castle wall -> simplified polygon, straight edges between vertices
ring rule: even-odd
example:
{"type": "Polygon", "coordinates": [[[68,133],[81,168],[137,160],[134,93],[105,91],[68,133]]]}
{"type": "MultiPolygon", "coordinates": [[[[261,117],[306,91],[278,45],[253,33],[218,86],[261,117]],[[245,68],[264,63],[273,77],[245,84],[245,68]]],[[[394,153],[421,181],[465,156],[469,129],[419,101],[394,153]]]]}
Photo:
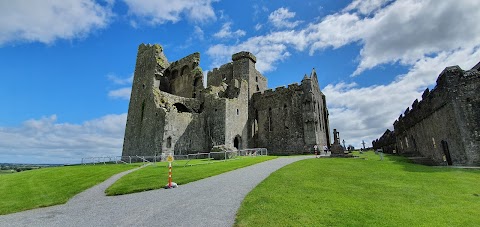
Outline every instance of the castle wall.
{"type": "Polygon", "coordinates": [[[301,153],[305,150],[305,146],[303,129],[302,106],[302,90],[300,86],[293,85],[288,88],[279,87],[275,91],[267,90],[263,93],[255,93],[253,96],[253,107],[257,122],[256,131],[253,135],[255,147],[264,147],[268,149],[270,153],[274,154],[291,153],[289,154],[301,153]]]}
{"type": "Polygon", "coordinates": [[[328,131],[325,124],[321,126],[320,122],[324,121],[323,116],[323,100],[320,91],[312,91],[312,86],[310,82],[302,81],[302,85],[293,84],[288,86],[288,88],[282,87],[276,88],[275,91],[267,90],[263,93],[255,93],[253,96],[253,107],[252,116],[255,116],[249,127],[252,131],[255,147],[266,147],[270,153],[277,154],[297,154],[307,152],[313,152],[313,145],[321,146],[330,144],[327,138],[328,131]]]}
{"type": "Polygon", "coordinates": [[[169,84],[160,87],[161,90],[169,93],[175,95],[190,98],[197,96],[196,92],[203,88],[203,74],[201,70],[198,66],[199,65],[200,53],[194,53],[177,61],[171,63],[164,73],[164,84],[169,84]]]}
{"type": "Polygon", "coordinates": [[[480,63],[478,63],[471,71],[464,71],[461,76],[456,77],[457,80],[455,84],[450,90],[454,97],[452,104],[454,105],[455,115],[460,132],[461,138],[464,144],[465,154],[467,158],[465,162],[466,165],[480,165],[480,71],[479,73],[480,63]]]}
{"type": "Polygon", "coordinates": [[[374,150],[381,149],[382,149],[384,153],[388,153],[390,154],[397,153],[398,151],[396,147],[396,137],[395,132],[391,131],[388,129],[387,129],[382,136],[378,139],[372,142],[372,146],[374,150]]]}
{"type": "Polygon", "coordinates": [[[479,94],[480,74],[477,70],[465,72],[456,66],[446,68],[438,78],[436,87],[432,91],[426,90],[422,96],[422,101],[415,100],[412,105],[412,109],[408,108],[402,117],[402,114],[394,124],[396,137],[396,145],[400,154],[417,154],[430,159],[440,165],[449,163],[455,165],[480,165],[480,139],[478,131],[480,119],[478,106],[474,108],[480,102],[479,94]],[[444,161],[444,154],[447,162],[444,161]]]}
{"type": "Polygon", "coordinates": [[[205,131],[206,151],[210,151],[213,146],[221,145],[225,144],[225,140],[226,124],[225,125],[226,111],[227,107],[226,106],[227,98],[219,98],[216,90],[210,90],[215,87],[210,87],[203,93],[205,112],[205,131]]]}
{"type": "Polygon", "coordinates": [[[232,55],[232,61],[208,73],[208,87],[204,89],[202,79],[203,73],[198,65],[200,55],[196,53],[169,64],[160,45],[143,45],[139,47],[126,127],[123,152],[124,156],[135,155],[150,156],[171,153],[178,155],[201,152],[209,152],[213,146],[224,145],[229,148],[243,149],[257,147],[267,147],[270,153],[285,154],[295,154],[313,151],[313,146],[329,143],[328,114],[325,97],[320,91],[315,71],[299,85],[290,85],[286,88],[277,88],[276,91],[267,90],[267,79],[255,69],[256,58],[250,52],[240,52],[232,55]]]}
{"type": "Polygon", "coordinates": [[[170,94],[163,92],[156,94],[156,100],[159,100],[159,109],[166,110],[163,118],[165,123],[163,128],[158,131],[163,131],[162,151],[168,153],[173,153],[176,155],[183,155],[191,153],[204,152],[207,146],[205,139],[205,119],[204,107],[200,100],[191,98],[186,98],[170,94]]]}
{"type": "Polygon", "coordinates": [[[320,90],[315,70],[313,70],[310,78],[306,77],[302,80],[302,85],[304,94],[303,101],[303,107],[304,131],[305,143],[310,147],[317,145],[321,146],[325,145],[330,146],[329,132],[328,115],[328,111],[326,107],[326,102],[325,97],[320,90]]]}
{"type": "Polygon", "coordinates": [[[158,66],[157,59],[158,55],[162,55],[164,59],[166,59],[160,49],[155,46],[141,44],[139,47],[133,81],[126,126],[122,156],[132,156],[137,155],[152,156],[161,153],[161,142],[163,139],[163,133],[159,129],[163,129],[165,124],[163,117],[166,112],[157,109],[153,92],[156,84],[155,75],[158,66]]]}
{"type": "Polygon", "coordinates": [[[228,63],[223,65],[219,68],[215,68],[207,73],[207,87],[210,86],[221,86],[222,82],[226,82],[228,78],[229,82],[233,77],[233,63],[228,63]]]}

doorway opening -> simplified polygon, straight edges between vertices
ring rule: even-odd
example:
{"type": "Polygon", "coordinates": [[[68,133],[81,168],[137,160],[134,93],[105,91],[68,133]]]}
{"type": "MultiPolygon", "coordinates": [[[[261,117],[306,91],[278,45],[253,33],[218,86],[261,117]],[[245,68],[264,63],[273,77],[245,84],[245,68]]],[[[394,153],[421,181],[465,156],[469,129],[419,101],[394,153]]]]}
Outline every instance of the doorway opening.
{"type": "Polygon", "coordinates": [[[240,149],[241,147],[241,138],[238,134],[234,139],[233,144],[234,142],[234,146],[236,149],[240,149]]]}
{"type": "Polygon", "coordinates": [[[449,150],[448,143],[447,141],[443,140],[441,142],[444,154],[446,158],[447,164],[449,165],[453,165],[453,164],[449,150]]]}

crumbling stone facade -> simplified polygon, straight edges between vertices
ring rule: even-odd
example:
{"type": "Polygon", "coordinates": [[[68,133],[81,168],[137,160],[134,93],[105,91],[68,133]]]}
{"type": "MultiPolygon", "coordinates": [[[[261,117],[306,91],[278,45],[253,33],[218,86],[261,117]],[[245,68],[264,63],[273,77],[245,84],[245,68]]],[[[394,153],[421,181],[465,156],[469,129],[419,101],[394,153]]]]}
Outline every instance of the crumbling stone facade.
{"type": "Polygon", "coordinates": [[[415,100],[411,107],[407,108],[404,113],[394,122],[394,128],[397,152],[406,155],[418,155],[431,160],[438,165],[469,165],[480,166],[480,63],[470,70],[464,71],[459,66],[448,67],[439,75],[435,88],[431,91],[427,88],[423,93],[421,101],[415,100]]]}
{"type": "Polygon", "coordinates": [[[300,85],[294,84],[272,90],[267,88],[267,79],[255,69],[256,57],[248,52],[240,52],[233,55],[231,62],[214,69],[207,74],[207,88],[203,88],[203,72],[199,66],[200,54],[195,53],[174,62],[169,63],[160,45],[148,45],[143,44],[139,46],[128,114],[122,156],[140,155],[147,156],[160,155],[165,153],[184,154],[210,151],[213,146],[224,145],[228,147],[240,149],[259,147],[266,147],[271,154],[295,154],[313,151],[313,145],[330,145],[328,115],[325,96],[320,90],[315,69],[310,76],[305,76],[300,85]]]}

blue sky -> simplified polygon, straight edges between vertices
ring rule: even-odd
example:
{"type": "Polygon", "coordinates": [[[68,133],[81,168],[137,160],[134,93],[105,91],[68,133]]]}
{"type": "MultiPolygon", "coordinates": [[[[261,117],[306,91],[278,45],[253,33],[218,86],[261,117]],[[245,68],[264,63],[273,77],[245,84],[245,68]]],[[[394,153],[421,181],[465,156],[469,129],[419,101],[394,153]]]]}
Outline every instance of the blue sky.
{"type": "Polygon", "coordinates": [[[284,1],[146,0],[62,0],[54,1],[0,0],[0,162],[43,163],[76,163],[83,157],[121,155],[126,116],[137,48],[140,43],[158,43],[163,45],[168,61],[174,61],[194,52],[201,52],[201,66],[205,72],[228,62],[233,53],[244,50],[254,53],[258,61],[256,66],[268,79],[270,88],[296,83],[315,68],[330,111],[330,126],[340,131],[340,136],[349,144],[359,147],[363,139],[368,145],[388,128],[392,129],[394,120],[428,87],[433,87],[440,72],[447,66],[458,65],[467,71],[480,60],[480,2],[468,0],[413,0],[293,1],[284,1]]]}

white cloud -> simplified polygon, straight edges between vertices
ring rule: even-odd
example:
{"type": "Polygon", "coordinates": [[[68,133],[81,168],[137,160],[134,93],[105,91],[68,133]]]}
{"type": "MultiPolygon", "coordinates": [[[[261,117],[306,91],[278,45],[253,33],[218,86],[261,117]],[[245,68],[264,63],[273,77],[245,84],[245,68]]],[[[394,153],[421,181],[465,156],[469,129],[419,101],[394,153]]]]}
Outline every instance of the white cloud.
{"type": "Polygon", "coordinates": [[[107,26],[110,20],[113,15],[111,10],[112,4],[101,5],[92,0],[62,0],[40,1],[14,0],[16,1],[0,1],[0,45],[11,42],[19,41],[28,42],[40,42],[48,44],[52,43],[58,39],[72,39],[85,37],[93,31],[107,26]]]}
{"type": "Polygon", "coordinates": [[[434,84],[441,71],[446,67],[459,64],[465,71],[474,66],[480,58],[480,48],[474,49],[464,49],[453,52],[445,51],[440,53],[434,57],[427,57],[416,62],[407,74],[398,76],[396,80],[386,85],[376,85],[368,87],[360,87],[356,84],[350,84],[340,83],[327,85],[322,91],[326,95],[330,113],[330,125],[337,128],[340,132],[342,138],[345,138],[347,143],[353,143],[354,146],[359,147],[362,140],[369,144],[375,139],[380,137],[387,128],[393,129],[393,123],[403,111],[413,103],[415,99],[421,99],[422,92],[429,86],[434,84]]]}
{"type": "Polygon", "coordinates": [[[119,77],[112,73],[108,73],[110,74],[107,74],[107,79],[111,81],[114,85],[120,85],[124,86],[127,85],[127,87],[124,87],[111,90],[108,92],[108,96],[115,99],[122,99],[129,100],[131,95],[131,87],[133,80],[134,76],[132,72],[131,76],[125,78],[119,77]]]}
{"type": "Polygon", "coordinates": [[[182,15],[186,16],[190,21],[197,22],[205,22],[209,20],[216,20],[216,15],[211,4],[216,0],[177,0],[173,1],[167,0],[123,0],[128,6],[129,14],[133,15],[148,22],[153,25],[158,24],[162,24],[168,22],[176,23],[182,19],[182,15]]]}
{"type": "MultiPolygon", "coordinates": [[[[352,19],[351,23],[346,26],[346,36],[345,43],[360,41],[363,45],[360,55],[360,63],[353,75],[358,75],[364,71],[372,68],[381,64],[397,62],[407,65],[411,65],[426,56],[443,51],[454,51],[460,48],[472,48],[480,44],[480,28],[477,23],[480,19],[480,11],[476,10],[480,7],[480,1],[458,0],[437,1],[429,0],[420,1],[414,0],[398,0],[381,9],[376,10],[371,18],[362,18],[355,13],[348,12],[331,16],[330,21],[322,21],[319,27],[324,28],[330,25],[343,24],[339,22],[346,15],[354,15],[358,19],[352,19]]],[[[390,1],[368,1],[357,5],[359,11],[364,12],[375,9],[390,1]],[[375,2],[365,9],[360,8],[370,2],[375,2]]],[[[336,47],[334,39],[322,38],[315,43],[323,43],[323,45],[312,45],[311,51],[329,46],[336,47]]],[[[357,9],[351,8],[351,12],[357,9]]]]}
{"type": "Polygon", "coordinates": [[[108,73],[110,74],[107,74],[107,79],[111,81],[115,84],[120,85],[131,84],[133,81],[133,74],[129,77],[125,78],[121,78],[112,73],[108,73]]]}
{"type": "Polygon", "coordinates": [[[254,28],[255,28],[256,31],[258,31],[264,26],[262,24],[258,23],[257,23],[254,28]]]}
{"type": "MultiPolygon", "coordinates": [[[[370,1],[355,1],[345,8],[342,12],[328,15],[318,22],[311,23],[300,29],[275,31],[264,35],[252,37],[243,42],[228,46],[220,44],[212,47],[207,53],[211,53],[215,63],[223,60],[241,48],[248,48],[254,52],[262,53],[264,48],[269,49],[268,45],[276,45],[282,47],[280,51],[270,52],[271,60],[261,68],[268,71],[275,68],[274,64],[284,59],[284,54],[291,48],[302,51],[307,47],[310,54],[329,48],[339,48],[352,43],[357,43],[362,46],[359,58],[359,65],[352,75],[358,75],[367,70],[382,64],[398,62],[405,65],[411,65],[427,56],[434,55],[442,51],[454,51],[460,49],[471,49],[480,44],[480,27],[477,22],[480,18],[480,1],[460,0],[456,1],[450,0],[440,2],[431,0],[404,0],[390,1],[372,0],[370,1]],[[225,52],[221,55],[218,50],[220,45],[225,52]],[[365,12],[372,15],[368,17],[364,17],[365,12]]],[[[280,18],[292,18],[293,13],[284,8],[280,8],[270,15],[276,21],[284,21],[280,18]]]]}
{"type": "Polygon", "coordinates": [[[115,98],[129,100],[131,95],[131,87],[123,87],[125,88],[121,88],[109,91],[108,96],[112,98],[115,98]]]}
{"type": "Polygon", "coordinates": [[[0,127],[0,159],[4,162],[41,163],[79,163],[83,157],[114,156],[120,156],[122,148],[125,127],[127,114],[114,114],[108,115],[79,124],[57,123],[57,115],[35,119],[28,120],[18,127],[0,127]]]}
{"type": "Polygon", "coordinates": [[[289,21],[294,17],[295,17],[296,12],[290,12],[287,8],[283,8],[283,7],[276,10],[269,15],[268,19],[272,24],[274,26],[277,28],[286,28],[290,29],[295,27],[299,25],[303,21],[289,21]]]}
{"type": "Polygon", "coordinates": [[[347,6],[343,11],[344,12],[352,11],[352,10],[364,15],[370,14],[380,9],[390,2],[394,1],[392,0],[355,0],[347,6]]]}
{"type": "Polygon", "coordinates": [[[214,34],[213,36],[217,38],[238,38],[246,35],[246,32],[240,29],[239,29],[234,32],[231,31],[231,22],[227,22],[223,24],[221,30],[214,34]]]}
{"type": "Polygon", "coordinates": [[[204,31],[198,26],[194,26],[194,31],[193,35],[199,39],[199,40],[203,40],[204,38],[204,31]]]}
{"type": "Polygon", "coordinates": [[[229,61],[231,54],[244,50],[254,53],[257,57],[257,69],[262,72],[274,70],[276,64],[288,58],[292,49],[298,51],[308,50],[311,55],[328,48],[338,48],[354,43],[361,47],[358,59],[359,64],[353,75],[358,75],[367,70],[383,64],[399,63],[407,67],[409,71],[404,75],[398,75],[395,80],[384,85],[376,85],[368,87],[361,87],[354,83],[350,84],[341,83],[327,85],[324,89],[330,109],[330,125],[340,131],[344,138],[352,141],[357,148],[362,139],[369,143],[383,134],[386,128],[392,129],[394,120],[419,97],[425,88],[433,85],[441,70],[448,66],[459,64],[463,69],[469,69],[480,60],[480,27],[476,21],[480,21],[480,1],[458,0],[435,1],[431,0],[403,0],[391,1],[372,0],[368,1],[355,1],[341,11],[330,15],[304,26],[297,26],[294,30],[290,29],[272,31],[264,35],[251,37],[244,41],[233,45],[218,44],[210,47],[206,53],[213,59],[213,68],[229,61]]]}

